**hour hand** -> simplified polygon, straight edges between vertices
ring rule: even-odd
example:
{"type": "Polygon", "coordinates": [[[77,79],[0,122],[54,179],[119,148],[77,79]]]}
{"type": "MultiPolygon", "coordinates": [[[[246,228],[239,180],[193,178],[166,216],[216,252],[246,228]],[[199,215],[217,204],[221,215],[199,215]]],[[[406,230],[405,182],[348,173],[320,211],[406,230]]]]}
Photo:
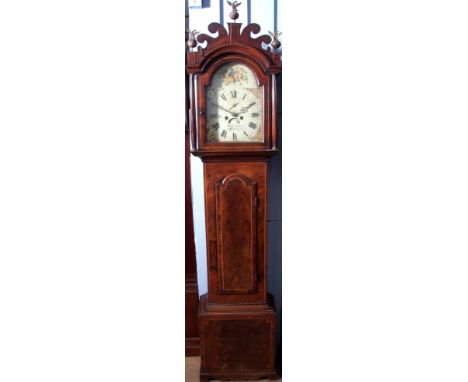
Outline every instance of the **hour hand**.
{"type": "Polygon", "coordinates": [[[252,106],[255,105],[255,101],[253,102],[252,102],[248,105],[246,107],[242,107],[239,113],[247,113],[252,106]]]}

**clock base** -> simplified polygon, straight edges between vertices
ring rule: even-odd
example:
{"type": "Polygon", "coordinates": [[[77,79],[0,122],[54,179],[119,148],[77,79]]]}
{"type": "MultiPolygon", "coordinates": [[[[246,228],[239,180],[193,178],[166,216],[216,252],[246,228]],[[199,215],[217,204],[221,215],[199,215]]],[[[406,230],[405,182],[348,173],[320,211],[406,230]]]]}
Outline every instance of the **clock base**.
{"type": "Polygon", "coordinates": [[[275,367],[275,349],[276,315],[271,295],[267,304],[232,304],[228,305],[216,304],[208,304],[207,295],[202,295],[200,301],[199,319],[200,325],[200,342],[201,358],[200,381],[206,381],[210,379],[225,380],[255,380],[266,378],[273,380],[278,379],[275,367]]]}

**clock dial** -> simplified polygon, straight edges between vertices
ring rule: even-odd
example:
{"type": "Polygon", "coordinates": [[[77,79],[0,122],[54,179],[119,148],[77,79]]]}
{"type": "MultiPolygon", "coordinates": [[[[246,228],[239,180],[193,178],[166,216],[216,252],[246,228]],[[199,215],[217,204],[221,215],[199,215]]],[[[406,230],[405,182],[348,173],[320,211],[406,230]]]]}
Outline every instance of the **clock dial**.
{"type": "Polygon", "coordinates": [[[220,67],[214,74],[209,85],[206,89],[206,120],[207,142],[213,142],[238,143],[263,142],[263,87],[258,85],[254,73],[245,65],[238,63],[229,63],[220,67]]]}

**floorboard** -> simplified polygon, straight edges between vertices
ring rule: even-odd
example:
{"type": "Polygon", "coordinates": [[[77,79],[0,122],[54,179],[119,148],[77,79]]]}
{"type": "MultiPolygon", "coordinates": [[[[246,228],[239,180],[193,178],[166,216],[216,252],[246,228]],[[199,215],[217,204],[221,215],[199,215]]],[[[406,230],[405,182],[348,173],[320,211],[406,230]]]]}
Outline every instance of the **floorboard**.
{"type": "MultiPolygon", "coordinates": [[[[199,382],[200,359],[200,357],[186,357],[185,360],[185,382],[199,382]]],[[[256,382],[267,382],[270,380],[263,379],[258,381],[256,382]]],[[[220,382],[216,380],[212,380],[214,381],[209,381],[212,382],[220,382]]],[[[276,381],[281,382],[282,378],[276,381]]],[[[240,382],[248,382],[246,381],[237,381],[240,382]]]]}

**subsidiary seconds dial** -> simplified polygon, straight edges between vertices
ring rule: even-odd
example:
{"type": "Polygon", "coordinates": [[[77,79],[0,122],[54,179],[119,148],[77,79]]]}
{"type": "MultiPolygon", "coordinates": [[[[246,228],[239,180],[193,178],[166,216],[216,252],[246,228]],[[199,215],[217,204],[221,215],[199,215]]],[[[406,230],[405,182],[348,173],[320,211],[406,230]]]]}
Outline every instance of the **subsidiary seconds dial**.
{"type": "Polygon", "coordinates": [[[222,66],[214,73],[210,84],[206,89],[206,120],[207,142],[216,142],[238,143],[246,142],[263,142],[263,88],[257,85],[256,79],[252,71],[245,65],[237,63],[230,63],[222,66]]]}

